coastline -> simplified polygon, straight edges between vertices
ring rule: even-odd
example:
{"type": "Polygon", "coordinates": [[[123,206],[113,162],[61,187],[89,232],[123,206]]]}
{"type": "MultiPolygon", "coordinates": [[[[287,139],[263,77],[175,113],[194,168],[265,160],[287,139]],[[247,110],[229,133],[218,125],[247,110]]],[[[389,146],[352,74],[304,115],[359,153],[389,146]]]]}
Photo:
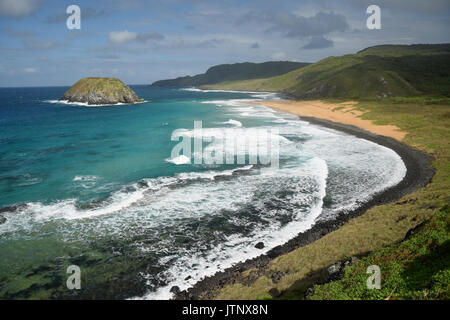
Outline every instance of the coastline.
{"type": "MultiPolygon", "coordinates": [[[[376,125],[370,120],[363,119],[360,117],[363,113],[355,108],[357,102],[351,101],[336,103],[325,102],[318,100],[299,101],[284,99],[285,100],[265,101],[261,104],[263,105],[279,111],[286,112],[303,117],[310,117],[324,119],[338,123],[356,126],[372,133],[390,137],[400,141],[404,139],[407,133],[396,126],[390,125],[376,125]]],[[[254,102],[252,104],[258,104],[260,103],[254,102]]]]}
{"type": "MultiPolygon", "coordinates": [[[[339,228],[351,219],[361,215],[372,207],[393,202],[414,191],[427,185],[431,180],[435,172],[431,165],[432,157],[422,151],[413,148],[391,137],[378,134],[348,123],[342,123],[323,118],[301,115],[288,111],[284,108],[279,108],[275,106],[279,101],[258,102],[254,103],[267,107],[295,114],[302,120],[317,125],[341,131],[392,149],[401,157],[407,169],[405,177],[396,185],[376,195],[372,199],[353,211],[344,215],[340,215],[333,220],[319,221],[313,225],[311,229],[301,233],[284,244],[276,247],[266,253],[255,258],[244,261],[222,271],[201,280],[187,290],[179,291],[174,288],[174,299],[178,300],[193,299],[214,299],[221,288],[226,284],[234,283],[245,270],[256,269],[255,276],[263,274],[265,267],[275,258],[307,245],[319,239],[329,233],[339,228]]],[[[391,132],[395,134],[398,128],[389,125],[391,132]]],[[[402,131],[401,135],[407,134],[402,131]]]]}

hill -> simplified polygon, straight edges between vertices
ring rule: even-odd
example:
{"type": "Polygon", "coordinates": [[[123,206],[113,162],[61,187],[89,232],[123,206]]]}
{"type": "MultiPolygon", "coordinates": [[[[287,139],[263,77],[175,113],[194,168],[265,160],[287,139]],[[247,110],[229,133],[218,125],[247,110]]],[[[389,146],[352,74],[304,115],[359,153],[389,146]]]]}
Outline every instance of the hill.
{"type": "Polygon", "coordinates": [[[134,103],[144,101],[139,99],[135,92],[120,80],[115,78],[106,78],[90,77],[88,78],[83,78],[76,83],[67,91],[63,95],[60,100],[63,100],[71,102],[79,102],[86,103],[90,105],[112,104],[123,103],[134,103]]]}
{"type": "Polygon", "coordinates": [[[287,93],[301,99],[326,98],[352,98],[356,99],[367,98],[404,97],[425,95],[442,96],[450,97],[450,44],[438,44],[436,45],[384,45],[367,48],[355,54],[351,54],[338,57],[328,57],[318,62],[276,77],[264,78],[241,81],[226,81],[213,85],[204,86],[201,88],[214,89],[270,91],[278,91],[287,93]]]}
{"type": "Polygon", "coordinates": [[[227,81],[234,81],[251,79],[266,78],[281,75],[300,68],[307,66],[309,63],[283,61],[272,61],[274,62],[254,63],[248,63],[250,62],[231,64],[225,64],[214,66],[208,69],[206,73],[193,76],[180,77],[175,79],[155,81],[151,86],[178,86],[182,87],[207,85],[227,81]]]}

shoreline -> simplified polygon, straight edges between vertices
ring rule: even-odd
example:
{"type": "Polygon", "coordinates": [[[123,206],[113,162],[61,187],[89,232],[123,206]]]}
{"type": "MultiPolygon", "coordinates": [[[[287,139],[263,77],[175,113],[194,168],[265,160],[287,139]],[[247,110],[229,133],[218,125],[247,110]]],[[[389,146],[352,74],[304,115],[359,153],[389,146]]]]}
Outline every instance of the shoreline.
{"type": "Polygon", "coordinates": [[[255,103],[270,108],[294,114],[304,121],[327,128],[333,129],[373,142],[391,149],[399,155],[407,168],[405,177],[396,185],[377,194],[373,198],[356,209],[346,214],[342,214],[331,220],[316,222],[309,230],[300,233],[295,237],[287,242],[255,258],[238,263],[233,266],[201,280],[186,290],[180,291],[173,287],[174,295],[172,299],[183,300],[214,299],[219,290],[227,283],[234,283],[245,270],[256,269],[259,275],[272,259],[309,244],[344,225],[347,221],[363,214],[371,207],[396,201],[408,194],[427,185],[431,180],[435,172],[431,165],[433,158],[421,150],[415,149],[393,138],[374,133],[351,124],[345,124],[321,118],[308,116],[300,116],[294,113],[268,105],[265,101],[255,103]]]}
{"type": "MultiPolygon", "coordinates": [[[[407,134],[408,133],[393,125],[376,125],[370,120],[363,119],[360,117],[364,113],[354,107],[358,103],[354,101],[349,101],[337,103],[331,103],[318,100],[298,101],[287,99],[271,101],[266,101],[261,105],[283,112],[287,112],[302,117],[311,117],[328,120],[337,123],[352,125],[362,129],[364,129],[372,133],[390,137],[400,141],[404,139],[407,134]]],[[[256,101],[249,104],[258,104],[256,101]]]]}

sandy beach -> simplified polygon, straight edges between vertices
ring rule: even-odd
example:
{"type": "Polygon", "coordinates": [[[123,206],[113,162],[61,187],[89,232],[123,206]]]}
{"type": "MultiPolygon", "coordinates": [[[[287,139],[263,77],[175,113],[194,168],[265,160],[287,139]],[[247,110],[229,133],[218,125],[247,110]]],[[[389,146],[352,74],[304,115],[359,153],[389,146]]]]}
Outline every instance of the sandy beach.
{"type": "MultiPolygon", "coordinates": [[[[303,117],[311,117],[323,119],[339,123],[355,126],[375,134],[393,138],[399,141],[403,140],[407,133],[396,126],[390,125],[375,125],[372,121],[359,118],[364,113],[356,109],[357,102],[351,101],[339,103],[335,103],[323,102],[319,100],[309,101],[279,100],[275,100],[273,101],[264,101],[262,104],[268,107],[279,110],[288,112],[303,117]]],[[[261,104],[260,102],[256,102],[253,104],[261,104]]]]}

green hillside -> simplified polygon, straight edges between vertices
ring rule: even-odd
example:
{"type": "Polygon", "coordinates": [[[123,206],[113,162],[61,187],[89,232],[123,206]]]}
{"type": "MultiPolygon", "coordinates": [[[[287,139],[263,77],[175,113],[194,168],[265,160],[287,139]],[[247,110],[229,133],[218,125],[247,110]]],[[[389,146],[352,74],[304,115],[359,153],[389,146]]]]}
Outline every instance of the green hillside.
{"type": "Polygon", "coordinates": [[[272,61],[274,62],[254,63],[248,63],[224,64],[211,67],[206,73],[193,76],[187,76],[174,79],[157,81],[152,84],[152,86],[177,86],[181,87],[198,86],[217,83],[227,81],[234,81],[250,79],[266,78],[281,75],[289,72],[309,65],[309,63],[282,61],[272,61]]]}
{"type": "Polygon", "coordinates": [[[315,63],[280,76],[242,81],[227,81],[214,85],[202,86],[202,88],[215,89],[267,91],[278,91],[285,92],[302,99],[317,98],[352,98],[357,99],[368,98],[404,97],[426,95],[450,97],[450,44],[439,44],[437,45],[387,45],[371,47],[354,54],[337,57],[329,57],[315,63]]]}

